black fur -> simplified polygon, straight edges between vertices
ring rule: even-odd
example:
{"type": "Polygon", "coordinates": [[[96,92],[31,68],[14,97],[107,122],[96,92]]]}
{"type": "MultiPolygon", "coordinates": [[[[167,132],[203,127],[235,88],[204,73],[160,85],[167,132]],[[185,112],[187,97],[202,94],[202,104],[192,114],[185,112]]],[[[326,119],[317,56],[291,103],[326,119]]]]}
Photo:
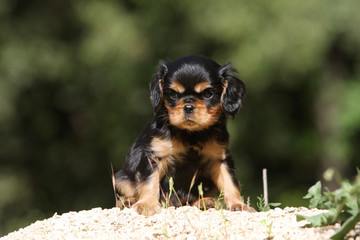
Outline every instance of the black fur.
{"type": "MultiPolygon", "coordinates": [[[[196,201],[199,197],[197,186],[202,182],[205,195],[214,194],[218,190],[212,178],[210,169],[214,164],[206,160],[201,148],[212,141],[220,145],[228,146],[229,136],[226,127],[226,116],[235,117],[242,105],[246,94],[245,84],[236,77],[236,71],[229,63],[221,66],[211,59],[200,56],[188,56],[179,59],[174,62],[166,61],[161,61],[150,83],[151,102],[155,112],[155,117],[143,130],[130,149],[123,167],[116,175],[116,182],[130,180],[137,192],[140,184],[146,182],[162,161],[173,161],[159,183],[159,201],[169,194],[169,180],[172,176],[177,196],[173,194],[170,200],[171,205],[179,206],[196,201]],[[221,109],[215,112],[217,119],[214,123],[200,127],[195,130],[183,128],[172,124],[169,115],[169,109],[174,109],[180,104],[194,104],[198,102],[209,108],[221,109]],[[154,138],[166,140],[176,139],[181,145],[186,147],[184,151],[164,159],[156,155],[151,143],[154,138]],[[210,87],[199,93],[194,90],[195,85],[203,82],[208,83],[210,87]],[[174,82],[180,83],[184,88],[184,92],[177,92],[170,88],[174,82]],[[189,185],[195,175],[195,186],[190,190],[189,185]]],[[[228,168],[234,184],[238,186],[234,171],[234,164],[228,150],[226,149],[227,158],[211,160],[225,164],[228,168]]],[[[118,189],[121,193],[122,189],[118,189]]]]}
{"type": "Polygon", "coordinates": [[[225,64],[219,71],[219,74],[222,80],[223,84],[224,84],[226,85],[226,89],[221,102],[224,110],[230,117],[234,118],[240,109],[243,103],[243,101],[246,95],[246,91],[245,84],[237,78],[235,74],[236,70],[229,64],[225,64]]]}

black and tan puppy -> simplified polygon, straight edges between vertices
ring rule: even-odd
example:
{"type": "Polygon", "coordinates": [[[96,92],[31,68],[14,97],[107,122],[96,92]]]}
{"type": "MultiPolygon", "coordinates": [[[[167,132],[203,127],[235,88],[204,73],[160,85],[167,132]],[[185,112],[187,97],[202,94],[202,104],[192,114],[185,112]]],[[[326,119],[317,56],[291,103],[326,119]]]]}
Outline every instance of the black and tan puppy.
{"type": "Polygon", "coordinates": [[[244,83],[236,77],[234,68],[229,64],[221,66],[211,59],[200,56],[188,56],[179,59],[174,62],[161,61],[157,72],[150,83],[151,99],[155,112],[155,117],[145,128],[130,149],[123,167],[116,175],[116,188],[138,213],[151,215],[159,210],[161,201],[169,196],[169,178],[173,179],[176,194],[172,194],[169,203],[174,206],[189,205],[199,205],[199,198],[198,185],[202,183],[206,204],[210,206],[214,203],[212,196],[221,190],[228,210],[253,210],[244,204],[239,191],[239,185],[234,173],[234,163],[228,149],[229,137],[226,126],[226,117],[234,117],[242,105],[246,93],[244,83]]]}

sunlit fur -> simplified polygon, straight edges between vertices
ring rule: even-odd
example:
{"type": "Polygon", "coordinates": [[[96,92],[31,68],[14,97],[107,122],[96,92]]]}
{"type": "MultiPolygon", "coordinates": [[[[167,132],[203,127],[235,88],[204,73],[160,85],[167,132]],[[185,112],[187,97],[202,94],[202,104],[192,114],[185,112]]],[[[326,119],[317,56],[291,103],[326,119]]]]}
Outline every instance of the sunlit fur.
{"type": "Polygon", "coordinates": [[[253,210],[243,203],[234,171],[234,162],[228,149],[229,141],[229,135],[226,128],[226,117],[235,117],[242,105],[245,97],[245,84],[237,78],[235,69],[229,64],[221,66],[209,58],[198,56],[188,56],[179,59],[174,62],[166,61],[161,61],[150,83],[151,100],[155,113],[155,117],[143,130],[130,149],[123,167],[116,175],[116,187],[119,193],[123,195],[137,212],[146,215],[155,214],[161,206],[159,201],[163,201],[173,206],[192,205],[199,207],[199,194],[197,186],[201,183],[203,187],[204,196],[208,205],[214,205],[213,195],[217,192],[223,191],[225,203],[229,210],[253,210]],[[169,197],[170,186],[170,178],[173,178],[175,193],[169,197]]]}
{"type": "Polygon", "coordinates": [[[186,115],[184,112],[184,105],[187,105],[181,100],[175,107],[171,107],[165,103],[165,105],[168,111],[170,124],[171,124],[181,129],[185,129],[191,131],[198,131],[209,127],[216,123],[219,118],[223,112],[220,104],[213,107],[207,107],[203,101],[199,100],[192,104],[195,106],[194,113],[190,115],[186,115]]]}

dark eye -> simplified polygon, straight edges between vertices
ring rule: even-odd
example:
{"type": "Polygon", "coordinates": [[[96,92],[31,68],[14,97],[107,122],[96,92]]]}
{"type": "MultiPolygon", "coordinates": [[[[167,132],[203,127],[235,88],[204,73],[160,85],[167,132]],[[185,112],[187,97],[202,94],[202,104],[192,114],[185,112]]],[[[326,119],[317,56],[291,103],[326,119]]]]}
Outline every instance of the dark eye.
{"type": "Polygon", "coordinates": [[[206,89],[202,92],[202,96],[206,99],[211,99],[214,95],[213,89],[209,88],[210,89],[206,89]]]}
{"type": "Polygon", "coordinates": [[[172,100],[176,100],[178,97],[178,93],[177,92],[173,90],[169,90],[168,95],[172,100]]]}

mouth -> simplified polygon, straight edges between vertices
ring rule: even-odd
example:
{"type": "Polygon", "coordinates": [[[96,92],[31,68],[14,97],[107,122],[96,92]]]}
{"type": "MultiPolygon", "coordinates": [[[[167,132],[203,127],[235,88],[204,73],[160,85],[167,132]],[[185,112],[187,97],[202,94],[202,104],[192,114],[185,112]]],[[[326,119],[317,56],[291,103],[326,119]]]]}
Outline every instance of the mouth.
{"type": "Polygon", "coordinates": [[[184,122],[183,120],[184,124],[191,126],[199,124],[198,123],[195,118],[194,119],[192,115],[185,115],[184,118],[184,122]]]}
{"type": "Polygon", "coordinates": [[[184,126],[192,126],[196,125],[196,122],[192,120],[185,120],[183,123],[184,126]]]}
{"type": "Polygon", "coordinates": [[[184,117],[184,121],[187,122],[195,122],[195,120],[190,116],[192,115],[185,115],[184,117]]]}
{"type": "Polygon", "coordinates": [[[189,116],[185,116],[184,119],[183,124],[182,122],[182,127],[188,130],[199,130],[197,129],[201,128],[197,121],[189,116]]]}

